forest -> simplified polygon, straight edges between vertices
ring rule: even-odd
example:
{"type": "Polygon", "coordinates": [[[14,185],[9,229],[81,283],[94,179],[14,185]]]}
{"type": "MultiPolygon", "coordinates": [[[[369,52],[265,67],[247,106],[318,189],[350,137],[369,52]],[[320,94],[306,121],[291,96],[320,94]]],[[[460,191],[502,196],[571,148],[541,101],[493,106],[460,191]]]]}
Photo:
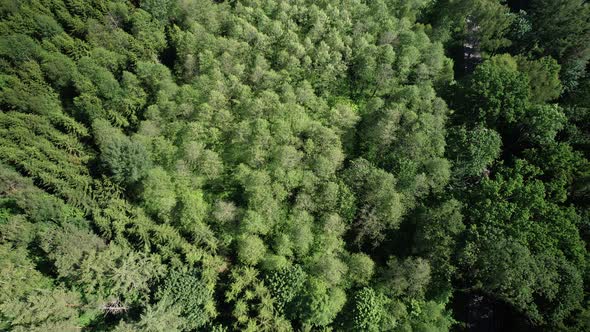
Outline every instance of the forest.
{"type": "Polygon", "coordinates": [[[185,331],[382,331],[405,332],[456,331],[590,331],[590,1],[581,0],[1,0],[0,5],[0,331],[71,331],[162,332],[185,331]]]}

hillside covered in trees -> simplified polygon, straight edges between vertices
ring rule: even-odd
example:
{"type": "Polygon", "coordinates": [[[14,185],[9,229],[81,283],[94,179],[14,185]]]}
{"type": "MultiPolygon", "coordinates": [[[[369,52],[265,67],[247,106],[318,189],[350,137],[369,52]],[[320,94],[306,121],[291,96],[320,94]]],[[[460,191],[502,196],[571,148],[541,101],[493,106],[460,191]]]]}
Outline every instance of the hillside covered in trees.
{"type": "Polygon", "coordinates": [[[4,0],[0,2],[0,331],[425,331],[590,331],[590,4],[584,0],[154,0],[4,0]]]}

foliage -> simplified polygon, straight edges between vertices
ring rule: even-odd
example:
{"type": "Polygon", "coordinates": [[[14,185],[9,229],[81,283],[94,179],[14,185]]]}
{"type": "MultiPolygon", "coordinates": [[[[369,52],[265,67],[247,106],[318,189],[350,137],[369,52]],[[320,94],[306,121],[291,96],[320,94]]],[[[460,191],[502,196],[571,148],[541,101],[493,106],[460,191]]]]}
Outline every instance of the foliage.
{"type": "Polygon", "coordinates": [[[300,266],[293,266],[289,267],[285,267],[280,270],[274,272],[268,276],[266,280],[269,289],[275,301],[275,309],[280,312],[289,311],[293,312],[295,308],[292,307],[293,302],[301,292],[306,278],[306,273],[302,270],[300,266]]]}
{"type": "Polygon", "coordinates": [[[452,317],[471,317],[481,309],[460,302],[474,294],[506,307],[511,320],[535,330],[584,330],[587,305],[590,176],[588,114],[589,5],[584,1],[414,0],[295,0],[191,1],[157,0],[6,0],[0,7],[0,330],[28,331],[109,330],[124,331],[291,331],[296,330],[445,331],[463,326],[452,317]]]}
{"type": "Polygon", "coordinates": [[[106,120],[98,119],[93,124],[94,134],[101,153],[101,157],[102,161],[112,174],[112,178],[117,182],[130,183],[134,183],[141,179],[145,175],[150,167],[150,158],[148,152],[143,144],[136,140],[131,139],[115,128],[113,128],[106,120]]]}
{"type": "Polygon", "coordinates": [[[488,60],[477,67],[466,86],[466,103],[463,107],[469,108],[475,106],[477,120],[485,123],[490,127],[501,126],[504,124],[518,122],[525,112],[530,93],[527,76],[523,73],[519,71],[515,59],[508,55],[501,55],[488,60]]]}
{"type": "Polygon", "coordinates": [[[206,284],[193,272],[170,271],[164,282],[162,287],[157,291],[157,296],[160,300],[158,306],[164,305],[164,303],[172,304],[180,308],[178,315],[183,318],[184,323],[182,328],[191,329],[199,328],[206,324],[210,319],[216,317],[216,312],[212,289],[208,288],[206,284]]]}
{"type": "Polygon", "coordinates": [[[447,153],[449,159],[454,162],[454,174],[462,178],[467,177],[474,177],[481,176],[486,170],[498,158],[501,151],[501,137],[497,132],[491,129],[480,126],[474,128],[468,129],[464,126],[451,128],[450,127],[447,139],[449,146],[447,153]]]}
{"type": "Polygon", "coordinates": [[[303,293],[299,300],[298,306],[299,316],[303,323],[309,326],[316,326],[320,327],[328,325],[335,317],[345,304],[346,298],[344,291],[339,288],[332,288],[325,282],[320,279],[315,278],[311,278],[305,283],[303,293]]]}
{"type": "Polygon", "coordinates": [[[453,258],[459,242],[459,237],[465,229],[463,222],[463,215],[461,211],[462,207],[459,201],[453,199],[443,202],[439,205],[419,208],[416,218],[416,231],[414,237],[414,243],[412,252],[428,259],[431,265],[431,283],[427,292],[431,294],[435,298],[443,298],[452,292],[452,277],[456,274],[457,268],[453,258]]]}
{"type": "Polygon", "coordinates": [[[562,85],[559,78],[560,66],[555,59],[548,57],[544,57],[538,60],[534,60],[532,61],[522,57],[517,59],[519,71],[525,72],[529,79],[531,101],[537,103],[545,102],[557,99],[561,95],[562,89],[562,85]]]}
{"type": "Polygon", "coordinates": [[[379,331],[380,322],[384,314],[382,304],[382,299],[370,288],[365,287],[356,293],[352,300],[354,301],[351,318],[350,329],[356,331],[379,331]]]}
{"type": "Polygon", "coordinates": [[[465,0],[444,0],[442,1],[435,1],[428,12],[429,19],[435,28],[434,32],[434,36],[442,41],[461,42],[476,41],[484,52],[492,52],[502,47],[508,46],[511,42],[506,36],[515,18],[510,12],[508,8],[502,5],[502,1],[496,0],[477,0],[473,1],[465,0]]]}
{"type": "Polygon", "coordinates": [[[532,40],[540,45],[545,54],[553,56],[562,66],[561,75],[566,91],[572,91],[577,87],[579,79],[584,76],[585,67],[590,57],[590,50],[588,41],[590,40],[590,23],[586,20],[590,12],[590,6],[585,1],[575,0],[570,0],[557,3],[545,0],[531,1],[531,18],[534,28],[530,35],[532,40]]]}
{"type": "Polygon", "coordinates": [[[354,160],[350,168],[347,171],[347,181],[352,188],[357,192],[357,196],[362,197],[362,204],[360,207],[358,222],[359,233],[357,236],[357,241],[361,241],[364,237],[368,237],[376,241],[381,241],[383,236],[384,229],[391,228],[396,228],[399,224],[403,212],[402,207],[401,196],[395,188],[396,180],[392,175],[380,169],[376,168],[364,159],[354,160]]]}

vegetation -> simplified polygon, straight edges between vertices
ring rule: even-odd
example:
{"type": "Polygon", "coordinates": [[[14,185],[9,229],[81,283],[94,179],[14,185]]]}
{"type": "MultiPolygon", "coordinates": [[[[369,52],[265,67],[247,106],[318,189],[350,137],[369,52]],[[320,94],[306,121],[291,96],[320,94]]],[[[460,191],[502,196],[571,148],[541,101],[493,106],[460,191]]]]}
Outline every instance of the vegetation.
{"type": "Polygon", "coordinates": [[[590,127],[590,3],[582,0],[371,0],[224,0],[5,0],[0,7],[0,331],[434,331],[510,328],[525,331],[585,331],[590,329],[590,127]]]}

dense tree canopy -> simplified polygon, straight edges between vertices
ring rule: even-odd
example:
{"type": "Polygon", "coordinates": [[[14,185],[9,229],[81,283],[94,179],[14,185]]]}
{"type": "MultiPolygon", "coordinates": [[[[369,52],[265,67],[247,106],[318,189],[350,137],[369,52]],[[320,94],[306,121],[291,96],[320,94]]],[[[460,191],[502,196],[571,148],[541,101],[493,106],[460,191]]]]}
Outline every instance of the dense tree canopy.
{"type": "Polygon", "coordinates": [[[586,1],[412,0],[251,0],[229,1],[193,0],[6,0],[0,7],[0,331],[447,331],[482,327],[489,319],[512,321],[529,330],[579,331],[588,329],[590,212],[590,94],[587,64],[590,57],[590,7],[586,1]],[[493,315],[478,315],[485,309],[470,299],[485,297],[493,315]]]}

